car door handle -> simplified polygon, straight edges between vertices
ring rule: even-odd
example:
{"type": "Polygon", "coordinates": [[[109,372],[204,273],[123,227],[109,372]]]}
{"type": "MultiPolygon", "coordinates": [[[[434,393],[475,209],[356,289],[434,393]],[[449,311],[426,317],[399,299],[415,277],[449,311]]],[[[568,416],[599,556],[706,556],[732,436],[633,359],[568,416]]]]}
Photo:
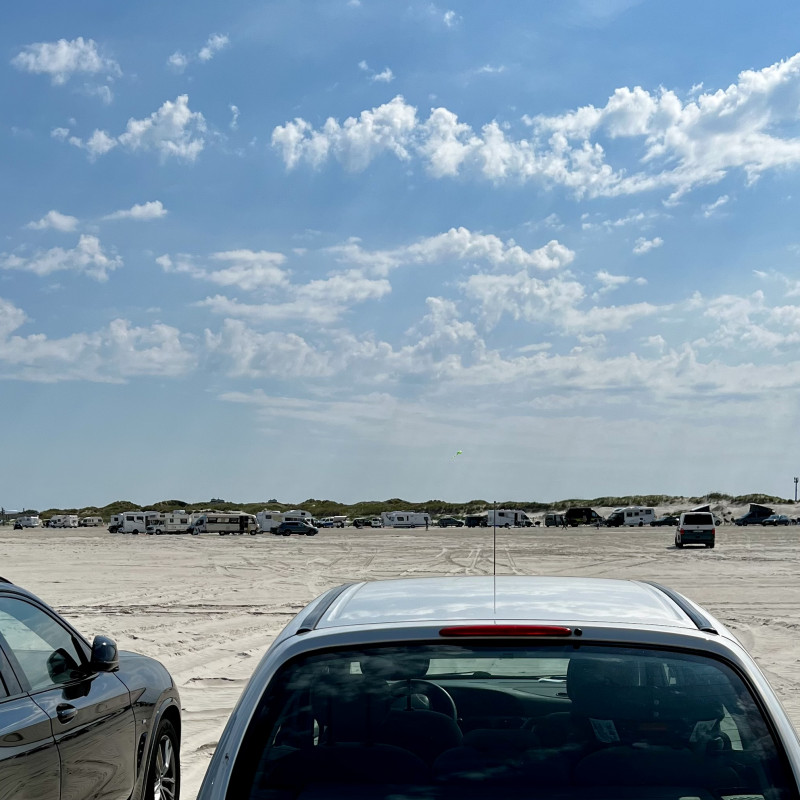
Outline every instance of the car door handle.
{"type": "Polygon", "coordinates": [[[77,715],[77,709],[73,706],[66,703],[62,703],[57,706],[56,711],[57,716],[60,722],[65,723],[69,722],[77,715]]]}

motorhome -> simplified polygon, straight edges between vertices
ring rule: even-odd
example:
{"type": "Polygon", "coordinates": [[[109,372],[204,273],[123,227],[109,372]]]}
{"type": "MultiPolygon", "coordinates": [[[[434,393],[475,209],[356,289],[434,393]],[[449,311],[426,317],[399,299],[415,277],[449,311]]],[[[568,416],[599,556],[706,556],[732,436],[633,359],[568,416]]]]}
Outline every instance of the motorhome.
{"type": "Polygon", "coordinates": [[[87,516],[79,519],[79,527],[99,527],[103,525],[103,521],[102,517],[98,516],[87,516]]]}
{"type": "Polygon", "coordinates": [[[163,512],[158,517],[149,522],[145,533],[158,535],[167,534],[185,534],[190,532],[193,518],[191,513],[185,511],[163,512]]]}
{"type": "Polygon", "coordinates": [[[282,512],[265,509],[256,513],[256,518],[260,531],[267,533],[274,533],[278,527],[284,520],[284,515],[282,512]]]}
{"type": "Polygon", "coordinates": [[[239,512],[224,512],[210,511],[201,514],[195,518],[191,526],[191,534],[196,535],[203,533],[217,533],[221,535],[240,534],[247,533],[254,535],[259,532],[259,527],[255,516],[251,514],[246,514],[239,512]]]}
{"type": "Polygon", "coordinates": [[[160,517],[159,512],[151,511],[129,511],[121,515],[121,520],[118,526],[117,532],[136,535],[145,533],[148,525],[159,521],[160,517]]]}
{"type": "Polygon", "coordinates": [[[313,513],[304,510],[296,509],[288,511],[283,514],[283,521],[290,522],[302,521],[313,526],[313,513]]]}
{"type": "Polygon", "coordinates": [[[66,515],[56,515],[51,518],[49,523],[49,527],[54,528],[77,528],[79,525],[78,515],[68,514],[66,515]]]}
{"type": "Polygon", "coordinates": [[[426,527],[430,525],[431,521],[430,515],[422,512],[400,511],[381,512],[381,523],[383,527],[403,528],[426,527]]]}
{"type": "Polygon", "coordinates": [[[648,525],[656,519],[655,508],[648,507],[631,506],[614,510],[609,516],[605,524],[610,527],[631,526],[641,526],[648,525]]]}
{"type": "Polygon", "coordinates": [[[566,510],[565,515],[568,525],[575,527],[582,524],[591,525],[597,525],[604,524],[605,519],[590,507],[571,507],[566,510]]]}
{"type": "Polygon", "coordinates": [[[123,514],[115,514],[110,517],[108,528],[109,533],[118,533],[120,529],[122,522],[123,514]]]}
{"type": "Polygon", "coordinates": [[[35,515],[27,515],[25,516],[21,516],[16,518],[14,527],[18,529],[39,527],[41,524],[40,518],[35,515]]]}
{"type": "Polygon", "coordinates": [[[490,509],[487,513],[487,525],[490,527],[531,527],[533,523],[525,512],[519,510],[505,509],[490,509]]]}

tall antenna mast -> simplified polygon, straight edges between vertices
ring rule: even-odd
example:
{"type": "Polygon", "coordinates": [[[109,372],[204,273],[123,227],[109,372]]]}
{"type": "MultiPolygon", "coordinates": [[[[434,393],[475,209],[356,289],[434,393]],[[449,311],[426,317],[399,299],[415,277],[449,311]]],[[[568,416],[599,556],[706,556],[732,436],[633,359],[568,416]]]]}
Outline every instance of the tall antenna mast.
{"type": "Polygon", "coordinates": [[[496,618],[496,523],[497,519],[496,508],[496,501],[493,501],[493,550],[492,554],[493,576],[493,614],[496,618]]]}

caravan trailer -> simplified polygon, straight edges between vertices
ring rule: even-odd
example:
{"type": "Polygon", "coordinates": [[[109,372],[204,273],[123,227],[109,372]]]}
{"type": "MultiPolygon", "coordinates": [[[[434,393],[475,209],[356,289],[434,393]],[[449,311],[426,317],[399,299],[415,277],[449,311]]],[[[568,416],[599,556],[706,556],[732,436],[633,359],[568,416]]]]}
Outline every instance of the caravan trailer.
{"type": "Polygon", "coordinates": [[[531,527],[533,523],[525,512],[519,510],[505,509],[498,509],[487,511],[487,525],[490,527],[523,527],[531,527]]]}
{"type": "Polygon", "coordinates": [[[151,521],[147,526],[146,533],[158,535],[167,534],[185,534],[191,532],[192,518],[192,514],[186,511],[180,512],[166,512],[159,514],[158,518],[151,521]]]}
{"type": "Polygon", "coordinates": [[[429,514],[420,512],[402,511],[381,512],[381,522],[383,527],[402,528],[427,527],[432,522],[429,514]]]}
{"type": "Polygon", "coordinates": [[[290,522],[294,522],[301,521],[313,526],[314,522],[313,514],[304,510],[297,509],[288,511],[283,514],[283,521],[290,522]]]}
{"type": "Polygon", "coordinates": [[[79,519],[79,527],[99,527],[103,525],[103,521],[102,517],[98,516],[89,516],[79,519]]]}
{"type": "Polygon", "coordinates": [[[209,511],[201,514],[195,518],[191,526],[191,534],[196,535],[203,533],[217,533],[221,535],[239,534],[248,533],[255,536],[259,531],[255,515],[238,512],[225,512],[209,511]]]}
{"type": "Polygon", "coordinates": [[[636,526],[640,527],[648,525],[655,520],[655,509],[651,507],[645,507],[631,506],[617,509],[609,515],[606,521],[606,525],[610,527],[631,526],[636,526]]]}

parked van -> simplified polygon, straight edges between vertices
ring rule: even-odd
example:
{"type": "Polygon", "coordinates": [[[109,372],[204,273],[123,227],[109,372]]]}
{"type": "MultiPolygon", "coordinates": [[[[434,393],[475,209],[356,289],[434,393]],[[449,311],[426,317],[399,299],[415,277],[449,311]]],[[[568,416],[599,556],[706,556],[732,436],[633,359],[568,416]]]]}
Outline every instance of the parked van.
{"type": "Polygon", "coordinates": [[[125,512],[121,517],[117,532],[135,535],[146,532],[147,526],[156,523],[160,520],[160,516],[159,512],[151,511],[135,511],[125,512]]]}
{"type": "Polygon", "coordinates": [[[504,527],[508,528],[513,527],[531,527],[533,523],[525,512],[519,510],[503,509],[492,510],[487,511],[487,525],[490,527],[504,527]]]}
{"type": "Polygon", "coordinates": [[[79,519],[79,527],[99,527],[103,525],[103,521],[102,517],[98,516],[90,516],[79,519]]]}
{"type": "Polygon", "coordinates": [[[217,533],[221,535],[240,534],[247,533],[254,535],[259,532],[258,523],[254,515],[237,512],[220,512],[213,511],[200,514],[193,522],[191,528],[191,534],[196,535],[203,533],[217,533]]]}
{"type": "Polygon", "coordinates": [[[32,528],[41,526],[41,522],[39,517],[35,515],[27,515],[18,517],[17,517],[14,524],[14,529],[32,528]]]}
{"type": "Polygon", "coordinates": [[[701,544],[708,548],[713,548],[715,544],[715,521],[712,512],[694,512],[683,512],[680,517],[678,527],[675,534],[675,547],[680,548],[688,544],[701,544]]]}
{"type": "Polygon", "coordinates": [[[623,508],[617,509],[609,515],[606,524],[611,527],[630,526],[636,526],[640,527],[648,525],[656,519],[654,508],[644,507],[632,506],[623,508]]]}
{"type": "Polygon", "coordinates": [[[284,520],[284,513],[277,511],[266,510],[257,512],[256,517],[257,522],[261,531],[267,533],[275,533],[278,527],[284,520]]]}
{"type": "Polygon", "coordinates": [[[545,527],[564,527],[564,515],[560,513],[553,512],[549,512],[545,514],[545,519],[544,521],[545,527]]]}
{"type": "Polygon", "coordinates": [[[571,507],[566,510],[564,515],[567,521],[568,525],[575,527],[579,525],[599,525],[605,522],[604,518],[590,507],[571,507]]]}
{"type": "Polygon", "coordinates": [[[49,527],[54,528],[77,528],[79,525],[78,515],[69,514],[67,515],[56,515],[51,518],[49,522],[49,527]]]}
{"type": "Polygon", "coordinates": [[[192,521],[192,514],[188,512],[185,511],[181,512],[166,512],[159,514],[158,518],[150,520],[145,533],[158,535],[167,534],[185,534],[190,532],[192,521]]]}
{"type": "Polygon", "coordinates": [[[467,515],[464,520],[465,526],[470,528],[475,527],[487,527],[488,523],[488,516],[485,512],[481,514],[477,514],[467,515]]]}

